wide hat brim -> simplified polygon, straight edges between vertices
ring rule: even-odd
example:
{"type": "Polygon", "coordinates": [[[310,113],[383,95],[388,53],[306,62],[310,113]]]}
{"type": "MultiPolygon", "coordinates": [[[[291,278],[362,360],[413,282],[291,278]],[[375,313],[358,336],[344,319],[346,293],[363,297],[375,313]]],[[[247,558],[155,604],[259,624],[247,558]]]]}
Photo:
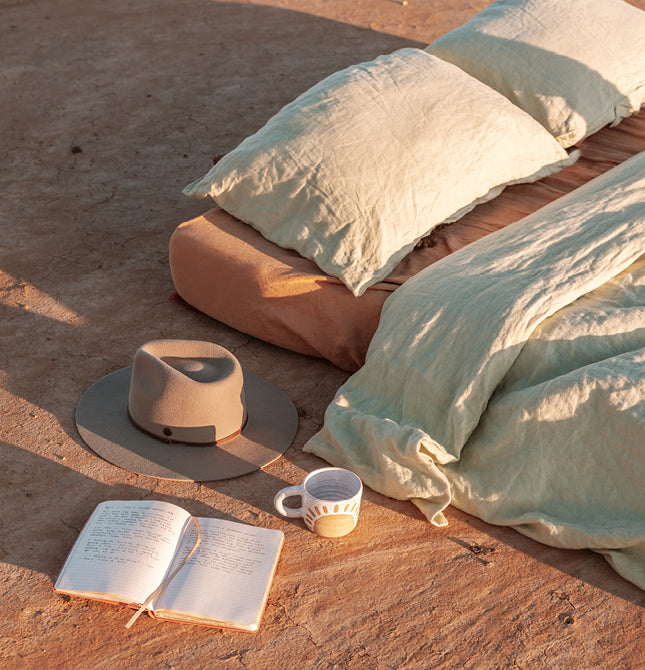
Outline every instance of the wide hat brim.
{"type": "Polygon", "coordinates": [[[210,481],[237,477],[258,470],[279,458],[288,448],[294,439],[298,426],[297,410],[287,394],[268,380],[244,369],[244,389],[248,419],[240,435],[220,445],[198,446],[165,442],[138,429],[128,418],[127,410],[132,366],[115,371],[100,379],[86,391],[77,405],[76,424],[81,437],[94,452],[107,461],[129,471],[162,479],[189,481],[210,481]]]}

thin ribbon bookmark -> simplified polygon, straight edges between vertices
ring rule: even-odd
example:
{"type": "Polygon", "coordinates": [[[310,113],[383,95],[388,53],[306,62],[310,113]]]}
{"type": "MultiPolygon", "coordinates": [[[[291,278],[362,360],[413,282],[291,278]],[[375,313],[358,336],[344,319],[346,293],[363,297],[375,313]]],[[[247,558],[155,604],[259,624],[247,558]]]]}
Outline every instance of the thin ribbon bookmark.
{"type": "Polygon", "coordinates": [[[190,521],[194,522],[197,530],[197,537],[194,545],[190,551],[175,569],[148,597],[133,616],[129,620],[125,627],[129,629],[144,611],[148,608],[150,604],[168,585],[184,565],[188,562],[200,545],[202,537],[199,523],[195,517],[191,515],[190,521]]]}

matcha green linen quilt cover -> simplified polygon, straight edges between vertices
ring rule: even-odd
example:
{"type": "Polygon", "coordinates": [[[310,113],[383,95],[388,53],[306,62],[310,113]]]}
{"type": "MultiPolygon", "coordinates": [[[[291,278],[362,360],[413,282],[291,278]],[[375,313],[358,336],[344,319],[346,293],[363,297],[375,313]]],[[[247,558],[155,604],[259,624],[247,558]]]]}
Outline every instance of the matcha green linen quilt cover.
{"type": "Polygon", "coordinates": [[[388,298],[364,366],[341,387],[326,412],[324,426],[304,447],[333,464],[351,468],[372,488],[396,499],[411,499],[435,525],[445,525],[444,509],[451,504],[492,524],[508,525],[550,546],[598,550],[625,577],[645,589],[645,195],[645,156],[644,152],[526,218],[451,255],[414,276],[388,298]]]}

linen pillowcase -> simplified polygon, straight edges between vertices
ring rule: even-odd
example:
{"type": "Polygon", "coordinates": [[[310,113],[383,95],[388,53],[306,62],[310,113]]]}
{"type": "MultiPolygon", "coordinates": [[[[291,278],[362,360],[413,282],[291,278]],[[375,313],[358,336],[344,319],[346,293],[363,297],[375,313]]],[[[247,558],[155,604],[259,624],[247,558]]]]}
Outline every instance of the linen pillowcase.
{"type": "Polygon", "coordinates": [[[569,147],[608,124],[617,124],[622,119],[638,111],[645,99],[645,12],[620,0],[498,0],[462,26],[438,38],[425,51],[454,64],[504,95],[546,127],[563,147],[569,147]]]}
{"type": "Polygon", "coordinates": [[[185,194],[198,197],[211,196],[222,209],[255,228],[271,241],[314,261],[326,273],[340,278],[356,297],[385,277],[419,240],[441,222],[456,220],[479,203],[496,196],[506,184],[536,180],[574,162],[541,125],[505,98],[454,66],[419,49],[407,48],[337,72],[312,87],[272,117],[262,128],[221,159],[207,174],[183,189],[185,194]]]}

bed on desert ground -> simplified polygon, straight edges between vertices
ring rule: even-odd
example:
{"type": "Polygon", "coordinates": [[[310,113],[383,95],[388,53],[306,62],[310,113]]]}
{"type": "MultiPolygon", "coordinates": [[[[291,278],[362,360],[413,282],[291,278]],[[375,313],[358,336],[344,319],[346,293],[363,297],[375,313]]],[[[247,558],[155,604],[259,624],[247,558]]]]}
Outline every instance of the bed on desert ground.
{"type": "Polygon", "coordinates": [[[200,311],[243,332],[297,352],[322,357],[349,371],[361,366],[387,296],[414,274],[455,250],[530,213],[645,149],[645,117],[638,113],[644,96],[643,11],[620,1],[581,0],[565,5],[553,0],[499,0],[461,26],[435,40],[425,49],[402,49],[333,74],[301,94],[185,190],[188,195],[213,198],[218,207],[178,226],[170,242],[170,265],[178,295],[200,311]],[[559,154],[547,143],[554,140],[570,154],[559,154]]]}
{"type": "Polygon", "coordinates": [[[424,49],[406,48],[336,72],[302,94],[184,190],[187,195],[213,198],[218,207],[177,227],[170,244],[171,267],[178,295],[199,310],[244,332],[301,353],[324,357],[346,370],[359,370],[339,391],[326,412],[324,427],[304,447],[331,463],[354,469],[371,488],[394,498],[413,500],[435,525],[445,524],[443,511],[450,503],[491,523],[511,526],[549,545],[598,550],[624,576],[645,589],[645,512],[641,494],[645,473],[645,265],[645,113],[639,112],[645,95],[645,13],[621,1],[500,0],[424,49]]]}

